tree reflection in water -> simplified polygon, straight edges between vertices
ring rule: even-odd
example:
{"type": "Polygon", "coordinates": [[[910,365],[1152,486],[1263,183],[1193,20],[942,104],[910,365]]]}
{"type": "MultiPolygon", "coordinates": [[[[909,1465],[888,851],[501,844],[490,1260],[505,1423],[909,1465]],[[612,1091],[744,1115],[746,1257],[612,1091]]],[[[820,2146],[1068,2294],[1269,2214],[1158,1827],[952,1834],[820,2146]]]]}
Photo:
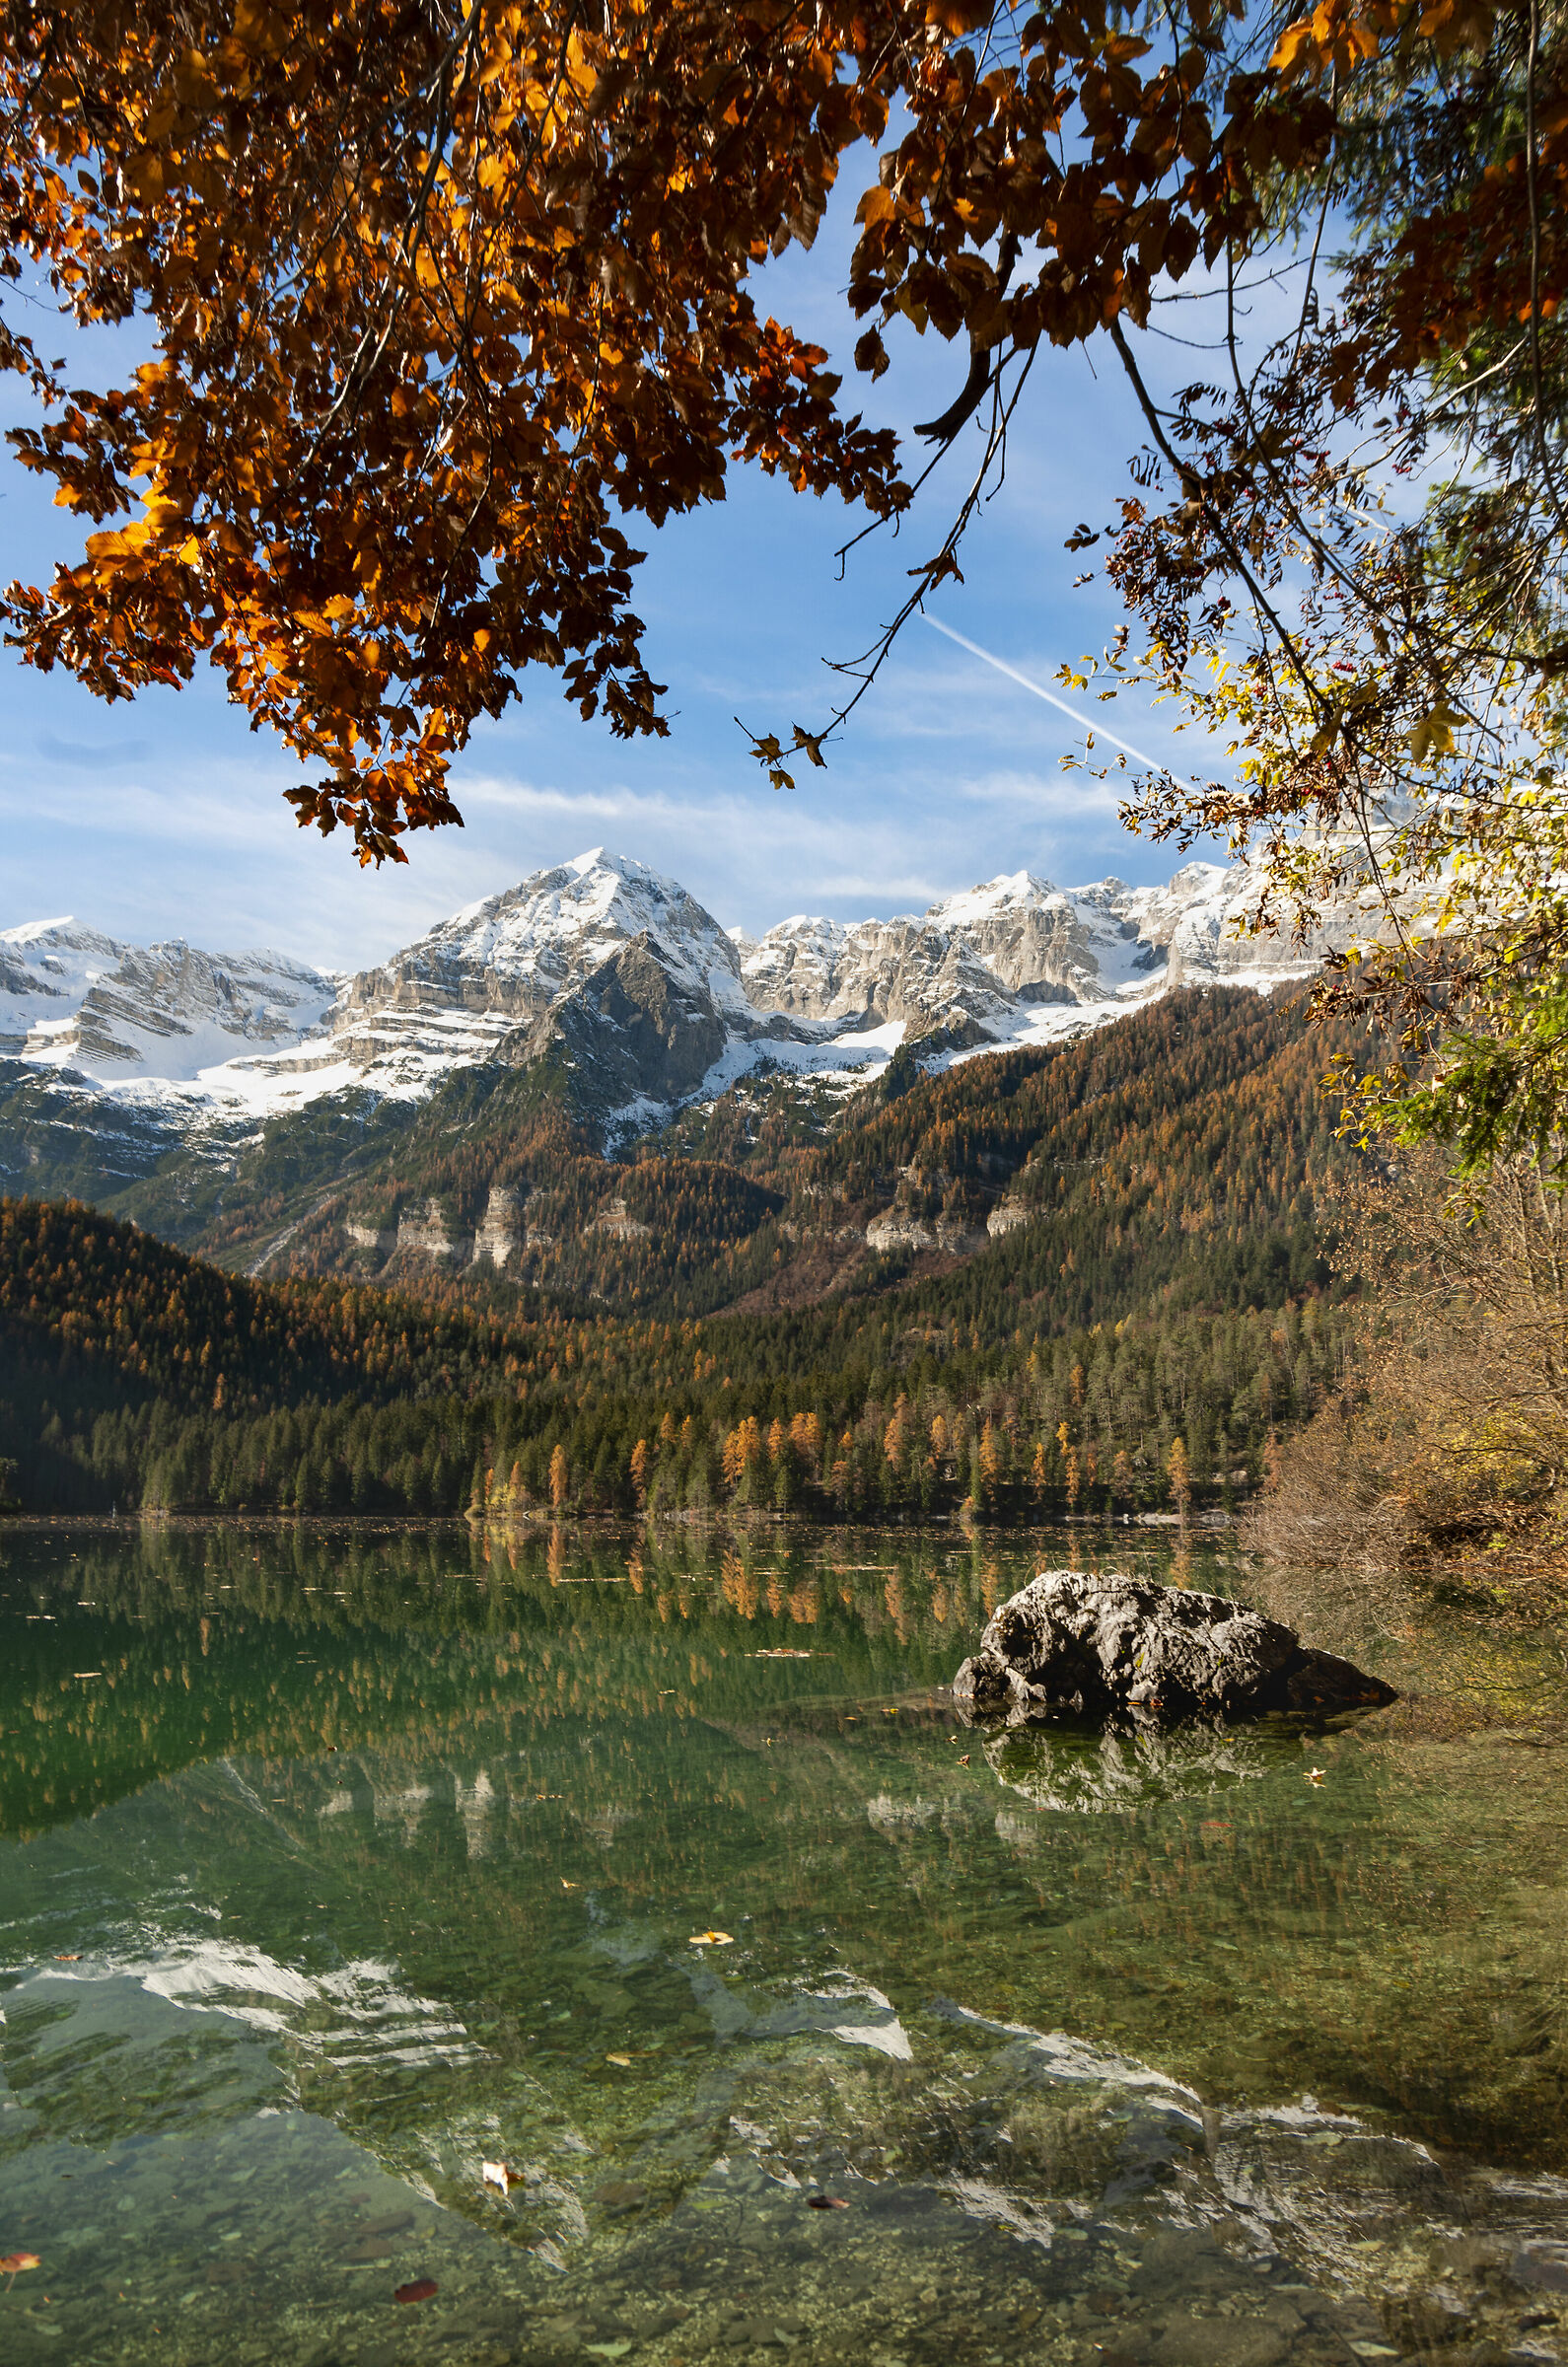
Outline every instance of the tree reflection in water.
{"type": "MultiPolygon", "coordinates": [[[[992,1605],[1033,1570],[1017,1542],[642,1533],[627,1537],[196,1529],[9,1535],[0,1596],[7,2077],[17,2112],[0,2119],[0,2235],[50,2252],[78,2358],[265,2357],[452,2357],[705,2356],[775,2343],[814,2359],[931,2347],[977,2360],[1026,2322],[1086,2362],[1113,2320],[1128,2356],[1176,2357],[1146,2331],[1197,2311],[1216,2360],[1244,2319],[1258,2360],[1325,2357],[1387,2334],[1388,2318],[1335,2319],[1326,2288],[1286,2300],[1239,2259],[1265,2225],[1309,2280],[1339,2271],[1390,2310],[1431,2277],[1440,2225],[1478,2228],[1473,2326],[1517,2342],[1527,2304],[1492,2269],[1554,2238],[1545,2193],[1430,2163],[1422,2139],[1543,2170],[1564,2165],[1561,1830],[1568,1793],[1551,1741],[1556,1660],[1545,1641],[1454,1624],[1370,1647],[1414,1699],[1302,1748],[1276,1731],[1159,1738],[1011,1737],[982,1749],[959,1729],[941,1690],[992,1605]],[[420,2332],[387,2305],[393,2284],[431,2272],[441,2288],[420,2332]],[[184,2349],[161,2352],[150,2329],[178,2305],[184,2349]],[[504,2200],[480,2179],[483,2159],[517,2174],[504,2200]],[[850,2211],[808,2213],[809,2192],[848,2193],[850,2211]]],[[[36,2300],[18,2304],[12,2329],[56,2357],[36,2300]]]]}

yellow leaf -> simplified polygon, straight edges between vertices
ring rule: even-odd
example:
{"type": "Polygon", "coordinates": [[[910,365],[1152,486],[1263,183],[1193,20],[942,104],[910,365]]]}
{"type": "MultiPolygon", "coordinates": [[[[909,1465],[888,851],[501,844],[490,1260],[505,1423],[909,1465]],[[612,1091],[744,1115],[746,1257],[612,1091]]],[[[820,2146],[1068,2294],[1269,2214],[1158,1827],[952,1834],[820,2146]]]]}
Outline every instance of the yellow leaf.
{"type": "Polygon", "coordinates": [[[891,218],[896,212],[895,201],[891,193],[879,185],[874,185],[866,191],[856,208],[855,222],[870,226],[891,218]]]}
{"type": "Polygon", "coordinates": [[[1311,20],[1301,19],[1287,26],[1268,61],[1272,69],[1283,74],[1294,74],[1307,64],[1317,61],[1318,51],[1311,20]]]}
{"type": "Polygon", "coordinates": [[[586,42],[580,29],[574,27],[567,44],[567,74],[573,86],[584,99],[591,97],[598,85],[599,76],[590,59],[586,42]]]}
{"type": "Polygon", "coordinates": [[[177,499],[161,492],[151,492],[144,497],[144,523],[151,534],[160,535],[171,525],[181,519],[184,505],[177,499]]]}
{"type": "Polygon", "coordinates": [[[1456,748],[1455,725],[1464,720],[1440,699],[1429,712],[1407,735],[1407,745],[1416,762],[1425,762],[1430,756],[1454,754],[1456,748]]]}
{"type": "Polygon", "coordinates": [[[733,1944],[732,1936],[719,1930],[710,1930],[692,1936],[689,1943],[694,1946],[721,1946],[733,1944]]]}
{"type": "Polygon", "coordinates": [[[146,537],[146,527],[139,523],[120,531],[110,531],[88,537],[85,545],[88,556],[99,563],[132,556],[146,537]]]}

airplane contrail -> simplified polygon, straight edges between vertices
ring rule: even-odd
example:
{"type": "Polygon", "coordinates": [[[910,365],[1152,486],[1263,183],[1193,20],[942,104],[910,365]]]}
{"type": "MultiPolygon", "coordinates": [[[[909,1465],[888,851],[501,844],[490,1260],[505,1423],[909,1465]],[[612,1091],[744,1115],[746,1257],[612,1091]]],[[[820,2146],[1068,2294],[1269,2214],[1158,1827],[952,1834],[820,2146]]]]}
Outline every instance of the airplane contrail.
{"type": "Polygon", "coordinates": [[[951,640],[988,664],[1026,689],[1055,707],[1085,729],[1110,742],[1140,763],[1160,772],[1169,772],[1171,767],[1147,754],[1106,728],[1100,720],[1088,717],[1067,701],[1036,682],[1014,667],[937,618],[922,611],[923,620],[951,640]]]}

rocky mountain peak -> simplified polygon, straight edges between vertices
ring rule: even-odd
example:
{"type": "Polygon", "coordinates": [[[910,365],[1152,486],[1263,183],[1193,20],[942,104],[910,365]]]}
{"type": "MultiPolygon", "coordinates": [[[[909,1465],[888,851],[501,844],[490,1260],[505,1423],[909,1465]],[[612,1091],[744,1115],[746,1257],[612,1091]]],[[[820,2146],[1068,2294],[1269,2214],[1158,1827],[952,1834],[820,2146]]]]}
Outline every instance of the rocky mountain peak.
{"type": "Polygon", "coordinates": [[[320,1023],[337,1000],[338,979],[267,949],[213,956],[178,938],[148,947],[128,945],[69,920],[24,925],[0,935],[0,1049],[85,1069],[98,1076],[151,1074],[176,1082],[190,1082],[203,1070],[278,1044],[294,1045],[320,1023]]]}
{"type": "Polygon", "coordinates": [[[724,929],[683,888],[637,861],[599,847],[468,905],[373,969],[360,972],[351,982],[347,1004],[360,1010],[429,1005],[535,1019],[559,995],[635,938],[647,936],[685,984],[715,983],[739,1000],[740,956],[724,929]]]}
{"type": "Polygon", "coordinates": [[[1022,868],[932,902],[924,912],[851,922],[799,913],[755,939],[726,929],[681,885],[635,860],[599,846],[464,906],[382,963],[344,981],[273,953],[214,956],[181,942],[133,947],[60,919],[0,934],[0,1050],[76,1078],[72,1091],[133,1091],[144,1113],[160,1099],[172,1124],[224,1127],[352,1089],[379,1099],[423,1100],[459,1068],[552,1063],[580,1112],[614,1133],[638,1129],[691,1099],[714,1098],[761,1062],[853,1084],[876,1072],[902,1040],[930,1062],[1060,1041],[1182,981],[1213,978],[1263,985],[1310,968],[1320,949],[1237,934],[1257,894],[1244,868],[1190,862],[1162,887],[1132,888],[1113,878],[1071,890],[1022,868]]]}
{"type": "Polygon", "coordinates": [[[743,971],[751,1000],[809,1017],[852,1019],[865,1028],[898,1022],[920,1034],[952,1023],[955,1012],[981,1029],[998,1017],[1001,1005],[1021,996],[1030,1003],[1088,1003],[1120,991],[1154,968],[1136,928],[1108,905],[1024,871],[1006,874],[930,905],[924,913],[846,925],[804,915],[770,930],[744,959],[743,971]]]}
{"type": "Polygon", "coordinates": [[[67,916],[22,924],[0,932],[0,1051],[21,1051],[35,1029],[67,1030],[93,982],[115,967],[129,949],[121,943],[67,916]]]}

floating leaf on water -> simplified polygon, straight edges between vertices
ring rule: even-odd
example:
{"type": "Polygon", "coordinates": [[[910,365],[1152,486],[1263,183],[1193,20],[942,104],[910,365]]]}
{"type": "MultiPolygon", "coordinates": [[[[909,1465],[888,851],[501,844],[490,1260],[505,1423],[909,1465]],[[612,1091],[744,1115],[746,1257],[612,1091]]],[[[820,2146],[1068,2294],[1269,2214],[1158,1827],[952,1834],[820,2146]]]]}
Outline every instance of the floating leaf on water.
{"type": "Polygon", "coordinates": [[[485,2186],[494,2187],[504,2195],[508,2193],[511,2176],[507,2164],[481,2160],[481,2181],[485,2186]]]}
{"type": "Polygon", "coordinates": [[[1322,1781],[1325,1773],[1323,1769],[1315,1767],[1307,1771],[1307,1780],[1312,1783],[1319,1785],[1322,1781]]]}
{"type": "Polygon", "coordinates": [[[31,2252],[19,2252],[0,2257],[0,2272],[12,2275],[37,2268],[40,2264],[40,2257],[31,2252]]]}
{"type": "Polygon", "coordinates": [[[846,2209],[850,2206],[847,2201],[841,2198],[822,2195],[814,2195],[808,2198],[808,2207],[819,2210],[846,2209]]]}
{"type": "Polygon", "coordinates": [[[579,1886],[577,1883],[569,1881],[565,1878],[560,1878],[563,1891],[570,1892],[575,1891],[579,1886]]]}
{"type": "Polygon", "coordinates": [[[393,2299],[400,2304],[417,2304],[434,2297],[439,2289],[437,2280],[429,2277],[423,2277],[401,2285],[394,2290],[393,2299]]]}
{"type": "Polygon", "coordinates": [[[692,1935],[689,1944],[696,1946],[721,1946],[733,1944],[733,1936],[719,1930],[709,1930],[699,1934],[692,1935]]]}
{"type": "Polygon", "coordinates": [[[606,2061],[624,2067],[630,2067],[632,2059],[629,2055],[617,2052],[610,2052],[606,2055],[606,2061]]]}

